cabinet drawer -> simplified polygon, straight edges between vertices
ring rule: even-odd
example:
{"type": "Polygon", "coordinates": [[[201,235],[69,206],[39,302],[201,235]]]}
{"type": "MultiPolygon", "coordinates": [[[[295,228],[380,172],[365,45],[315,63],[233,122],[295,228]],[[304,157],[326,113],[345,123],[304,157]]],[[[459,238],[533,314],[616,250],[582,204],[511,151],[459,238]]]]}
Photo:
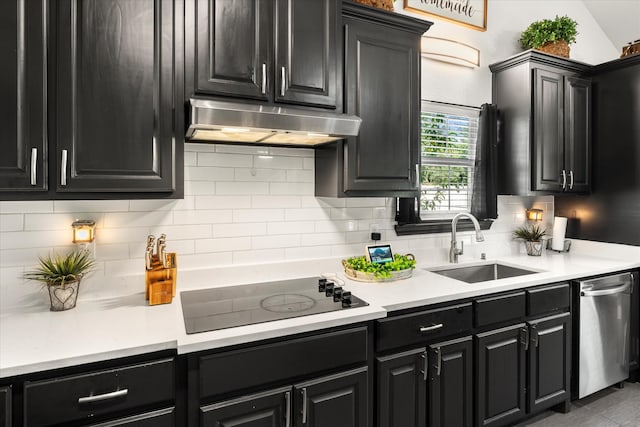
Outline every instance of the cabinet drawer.
{"type": "Polygon", "coordinates": [[[367,362],[367,327],[361,327],[268,344],[199,357],[200,398],[204,398],[236,390],[240,390],[259,385],[317,373],[345,366],[367,362]]]}
{"type": "Polygon", "coordinates": [[[472,326],[472,303],[467,303],[454,306],[397,316],[376,321],[376,351],[383,351],[399,347],[418,343],[422,343],[471,330],[472,326]]]}
{"type": "Polygon", "coordinates": [[[171,427],[175,426],[175,417],[174,413],[175,411],[174,407],[169,408],[156,411],[143,413],[98,424],[92,424],[90,427],[147,427],[171,427]]]}
{"type": "Polygon", "coordinates": [[[475,326],[478,327],[505,322],[511,320],[519,320],[525,318],[525,291],[509,294],[478,299],[474,302],[475,306],[475,326]]]}
{"type": "Polygon", "coordinates": [[[563,283],[559,284],[547,286],[535,289],[527,290],[527,316],[534,316],[554,312],[566,310],[570,308],[570,285],[567,283],[563,283]]]}
{"type": "Polygon", "coordinates": [[[24,386],[25,412],[25,426],[41,426],[76,421],[87,420],[110,413],[114,413],[156,403],[173,401],[175,397],[174,374],[174,359],[165,359],[157,361],[78,375],[68,376],[33,382],[27,381],[24,386]]]}

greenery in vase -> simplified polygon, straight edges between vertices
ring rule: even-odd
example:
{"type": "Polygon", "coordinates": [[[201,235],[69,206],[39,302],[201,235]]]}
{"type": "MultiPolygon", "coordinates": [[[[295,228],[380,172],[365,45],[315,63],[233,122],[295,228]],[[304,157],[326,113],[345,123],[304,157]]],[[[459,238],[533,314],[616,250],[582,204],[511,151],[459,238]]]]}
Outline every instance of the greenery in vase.
{"type": "Polygon", "coordinates": [[[521,33],[520,42],[524,49],[538,48],[547,43],[563,40],[569,44],[576,42],[577,30],[577,22],[566,16],[560,17],[556,16],[555,20],[547,19],[531,23],[527,29],[521,33]]]}
{"type": "Polygon", "coordinates": [[[90,253],[85,249],[75,249],[63,256],[56,254],[39,257],[39,263],[38,267],[31,271],[26,272],[24,276],[26,279],[38,281],[42,282],[48,285],[57,285],[64,286],[65,283],[72,282],[81,279],[83,275],[87,273],[93,269],[95,265],[95,260],[91,258],[90,253]]]}
{"type": "Polygon", "coordinates": [[[415,268],[416,262],[413,255],[406,255],[394,254],[394,260],[386,263],[372,263],[364,256],[353,257],[346,259],[343,263],[346,267],[354,270],[373,274],[378,278],[387,278],[392,276],[392,272],[415,268]]]}
{"type": "Polygon", "coordinates": [[[540,241],[543,236],[546,235],[546,230],[535,224],[534,225],[518,227],[517,229],[513,231],[514,238],[521,239],[526,241],[535,242],[540,241]]]}

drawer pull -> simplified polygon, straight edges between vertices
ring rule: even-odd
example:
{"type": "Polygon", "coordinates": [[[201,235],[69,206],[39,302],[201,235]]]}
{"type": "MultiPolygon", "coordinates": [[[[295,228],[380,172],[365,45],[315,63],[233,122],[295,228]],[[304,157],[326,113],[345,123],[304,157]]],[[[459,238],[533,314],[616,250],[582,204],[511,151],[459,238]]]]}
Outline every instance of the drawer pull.
{"type": "Polygon", "coordinates": [[[424,327],[420,327],[419,332],[422,333],[433,331],[439,329],[443,327],[445,325],[442,323],[438,323],[440,324],[436,324],[429,326],[424,327]]]}
{"type": "Polygon", "coordinates": [[[112,392],[96,395],[92,395],[84,397],[80,397],[78,400],[78,404],[86,404],[91,403],[108,400],[126,396],[128,393],[128,389],[123,389],[121,390],[117,390],[112,392]]]}
{"type": "Polygon", "coordinates": [[[291,394],[288,390],[285,394],[285,427],[291,427],[291,419],[290,415],[291,409],[291,394]]]}
{"type": "Polygon", "coordinates": [[[423,370],[419,371],[423,374],[423,380],[427,382],[428,376],[428,358],[427,353],[425,350],[420,356],[422,360],[423,364],[423,370]]]}

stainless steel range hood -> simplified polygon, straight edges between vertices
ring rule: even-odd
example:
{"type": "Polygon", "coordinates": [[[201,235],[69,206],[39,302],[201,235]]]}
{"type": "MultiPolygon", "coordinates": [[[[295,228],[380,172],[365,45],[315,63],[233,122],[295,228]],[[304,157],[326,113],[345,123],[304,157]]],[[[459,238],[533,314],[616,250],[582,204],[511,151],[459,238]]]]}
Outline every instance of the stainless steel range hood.
{"type": "Polygon", "coordinates": [[[191,98],[190,103],[190,115],[186,138],[191,141],[230,142],[235,142],[277,145],[312,146],[358,135],[361,120],[358,116],[317,111],[302,108],[247,104],[191,98]]]}

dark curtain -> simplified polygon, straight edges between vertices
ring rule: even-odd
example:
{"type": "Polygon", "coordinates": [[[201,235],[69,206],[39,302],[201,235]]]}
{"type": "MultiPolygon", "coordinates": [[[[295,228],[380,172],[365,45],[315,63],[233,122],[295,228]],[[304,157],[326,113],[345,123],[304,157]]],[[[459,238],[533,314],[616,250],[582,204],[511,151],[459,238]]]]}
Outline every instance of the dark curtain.
{"type": "Polygon", "coordinates": [[[475,169],[472,193],[471,212],[478,220],[497,219],[497,192],[498,174],[497,170],[498,166],[497,152],[498,148],[498,110],[496,106],[491,104],[483,104],[480,111],[478,137],[476,148],[475,169]]]}

